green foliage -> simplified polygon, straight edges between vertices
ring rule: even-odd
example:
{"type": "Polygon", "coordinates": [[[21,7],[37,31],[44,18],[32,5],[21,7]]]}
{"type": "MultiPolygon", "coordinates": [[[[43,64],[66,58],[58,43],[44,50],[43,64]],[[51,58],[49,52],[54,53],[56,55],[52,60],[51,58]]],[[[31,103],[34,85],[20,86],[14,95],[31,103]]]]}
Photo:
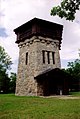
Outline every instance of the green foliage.
{"type": "Polygon", "coordinates": [[[13,73],[11,72],[9,85],[9,92],[11,93],[15,93],[16,81],[16,73],[13,73]]]}
{"type": "Polygon", "coordinates": [[[75,18],[76,11],[80,9],[80,0],[63,0],[60,5],[61,6],[58,5],[57,7],[53,7],[51,11],[51,15],[55,16],[56,15],[57,15],[62,18],[65,17],[67,21],[68,20],[69,20],[73,21],[75,18]]]}
{"type": "Polygon", "coordinates": [[[16,81],[16,73],[11,73],[10,78],[8,75],[5,71],[0,71],[0,93],[5,93],[3,94],[8,93],[15,93],[16,81]]]}
{"type": "Polygon", "coordinates": [[[5,49],[4,48],[0,46],[0,69],[10,70],[10,69],[11,63],[12,65],[11,59],[5,51],[5,49]]]}
{"type": "Polygon", "coordinates": [[[72,99],[67,100],[67,99],[50,98],[45,98],[33,97],[29,97],[21,96],[23,97],[11,95],[7,94],[9,95],[2,95],[1,93],[0,98],[0,119],[80,119],[80,99],[76,99],[70,100],[72,99]]]}
{"type": "Polygon", "coordinates": [[[5,49],[4,48],[0,46],[0,93],[5,93],[14,92],[15,91],[15,87],[16,75],[15,73],[11,73],[10,79],[9,77],[7,71],[11,69],[12,62],[11,59],[5,51],[5,49]]]}
{"type": "Polygon", "coordinates": [[[74,89],[76,90],[74,91],[76,91],[80,90],[80,60],[78,59],[77,59],[73,62],[68,62],[68,67],[70,67],[66,69],[66,71],[70,76],[71,74],[72,79],[71,80],[71,88],[74,89]]]}
{"type": "Polygon", "coordinates": [[[77,79],[78,78],[79,80],[80,76],[80,60],[78,59],[77,59],[73,62],[68,62],[68,67],[70,68],[67,69],[68,73],[69,71],[71,75],[72,75],[77,79]]]}
{"type": "Polygon", "coordinates": [[[8,76],[8,73],[7,75],[5,71],[1,71],[0,69],[0,93],[8,93],[9,89],[9,84],[10,80],[8,76]]]}

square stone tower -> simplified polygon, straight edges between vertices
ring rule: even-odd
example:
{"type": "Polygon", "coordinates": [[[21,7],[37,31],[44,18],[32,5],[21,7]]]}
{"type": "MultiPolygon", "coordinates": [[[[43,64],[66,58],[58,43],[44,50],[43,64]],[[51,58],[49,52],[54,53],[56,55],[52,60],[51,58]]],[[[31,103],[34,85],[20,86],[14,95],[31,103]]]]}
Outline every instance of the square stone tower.
{"type": "Polygon", "coordinates": [[[50,69],[61,68],[60,57],[59,53],[61,41],[62,39],[62,34],[63,26],[58,24],[43,20],[41,19],[35,18],[15,29],[14,31],[17,36],[16,44],[17,42],[19,49],[19,56],[18,69],[16,85],[16,95],[27,95],[31,96],[44,95],[42,90],[42,94],[40,93],[38,93],[40,88],[39,87],[38,89],[39,85],[36,79],[34,78],[45,71],[50,69]]]}

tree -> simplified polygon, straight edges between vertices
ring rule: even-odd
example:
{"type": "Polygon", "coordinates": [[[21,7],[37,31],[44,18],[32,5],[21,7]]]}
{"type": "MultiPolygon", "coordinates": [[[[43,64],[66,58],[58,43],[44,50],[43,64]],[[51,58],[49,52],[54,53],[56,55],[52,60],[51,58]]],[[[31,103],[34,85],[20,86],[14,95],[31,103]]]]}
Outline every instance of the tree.
{"type": "Polygon", "coordinates": [[[3,47],[0,46],[0,93],[3,92],[3,93],[7,93],[9,91],[9,87],[10,77],[9,79],[7,71],[10,70],[11,67],[10,67],[12,63],[11,60],[11,59],[5,51],[3,47]]]}
{"type": "Polygon", "coordinates": [[[51,11],[51,15],[55,16],[56,15],[57,15],[62,18],[64,17],[67,19],[65,20],[69,20],[73,21],[75,19],[75,15],[78,9],[79,11],[80,7],[80,0],[63,0],[60,5],[56,6],[58,7],[53,7],[51,11]]]}
{"type": "Polygon", "coordinates": [[[72,90],[79,91],[80,89],[80,60],[78,59],[77,59],[73,62],[68,62],[68,67],[70,67],[66,69],[66,72],[72,77],[70,83],[70,87],[72,90]]]}
{"type": "Polygon", "coordinates": [[[11,71],[11,73],[9,85],[9,91],[10,93],[14,93],[15,92],[16,82],[16,73],[12,73],[11,71]]]}
{"type": "Polygon", "coordinates": [[[0,93],[8,93],[9,91],[9,87],[10,77],[9,79],[7,72],[6,74],[5,70],[1,71],[3,70],[0,70],[0,93]]]}
{"type": "Polygon", "coordinates": [[[10,56],[6,53],[4,48],[0,46],[0,69],[3,69],[7,71],[8,69],[9,71],[11,67],[10,67],[12,63],[10,56]]]}

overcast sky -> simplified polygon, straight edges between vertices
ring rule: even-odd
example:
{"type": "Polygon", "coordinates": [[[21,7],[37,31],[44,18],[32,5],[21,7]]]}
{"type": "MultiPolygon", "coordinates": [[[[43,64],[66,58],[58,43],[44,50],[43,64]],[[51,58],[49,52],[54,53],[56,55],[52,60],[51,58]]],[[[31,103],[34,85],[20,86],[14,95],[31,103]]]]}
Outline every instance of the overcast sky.
{"type": "Polygon", "coordinates": [[[12,71],[16,72],[17,68],[18,57],[19,55],[19,50],[17,44],[15,44],[16,38],[16,36],[14,32],[13,31],[14,29],[28,21],[35,17],[46,20],[61,24],[64,26],[63,33],[63,37],[60,54],[61,60],[61,64],[62,68],[67,66],[67,62],[70,61],[72,61],[78,58],[79,58],[78,53],[79,53],[78,49],[80,48],[80,11],[77,12],[75,21],[73,22],[69,22],[64,19],[59,19],[61,18],[57,17],[50,16],[50,11],[53,6],[60,4],[60,1],[62,0],[0,0],[0,45],[4,47],[6,51],[10,56],[12,58],[12,62],[14,63],[12,67],[12,71]]]}

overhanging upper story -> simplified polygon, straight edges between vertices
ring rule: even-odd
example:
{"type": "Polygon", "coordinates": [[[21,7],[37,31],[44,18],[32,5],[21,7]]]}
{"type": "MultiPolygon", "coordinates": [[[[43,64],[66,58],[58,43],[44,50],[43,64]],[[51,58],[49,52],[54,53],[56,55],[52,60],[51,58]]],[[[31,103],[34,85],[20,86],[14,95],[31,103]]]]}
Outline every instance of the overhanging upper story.
{"type": "Polygon", "coordinates": [[[17,43],[18,43],[22,42],[27,39],[31,38],[33,36],[39,36],[51,38],[54,40],[58,40],[59,42],[59,48],[60,50],[60,46],[62,38],[62,34],[63,26],[62,25],[51,22],[44,20],[36,18],[35,18],[31,20],[15,29],[14,30],[14,31],[17,36],[16,44],[17,43]]]}

